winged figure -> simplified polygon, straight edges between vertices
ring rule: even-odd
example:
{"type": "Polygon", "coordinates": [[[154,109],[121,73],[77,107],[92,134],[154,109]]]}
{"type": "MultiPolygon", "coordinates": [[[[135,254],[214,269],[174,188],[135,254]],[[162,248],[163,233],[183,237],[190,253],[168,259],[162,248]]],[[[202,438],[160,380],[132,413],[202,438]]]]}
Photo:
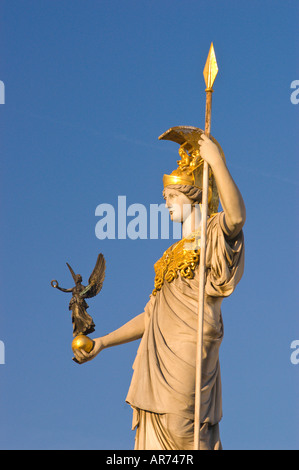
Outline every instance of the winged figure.
{"type": "Polygon", "coordinates": [[[74,337],[80,334],[87,335],[95,331],[95,325],[91,316],[87,313],[88,305],[85,299],[95,297],[101,290],[104,282],[106,265],[103,254],[99,254],[97,260],[96,264],[89,278],[89,282],[88,286],[82,285],[82,278],[80,274],[76,274],[68,263],[66,263],[72,275],[75,285],[73,288],[67,289],[61,288],[56,280],[51,281],[52,287],[56,288],[63,292],[72,293],[72,297],[69,304],[69,308],[72,312],[73,334],[74,337]]]}

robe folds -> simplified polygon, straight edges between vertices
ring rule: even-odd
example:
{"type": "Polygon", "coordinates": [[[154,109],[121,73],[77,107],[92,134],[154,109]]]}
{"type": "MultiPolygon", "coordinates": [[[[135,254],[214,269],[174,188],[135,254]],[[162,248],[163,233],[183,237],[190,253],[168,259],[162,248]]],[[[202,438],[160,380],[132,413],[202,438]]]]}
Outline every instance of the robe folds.
{"type": "MultiPolygon", "coordinates": [[[[175,415],[183,420],[194,421],[196,352],[199,284],[199,268],[197,265],[192,280],[179,275],[170,283],[165,281],[156,295],[152,295],[145,308],[145,330],[133,366],[133,376],[126,400],[134,409],[135,423],[138,427],[140,410],[162,415],[166,414],[175,415]]],[[[222,418],[222,407],[219,350],[223,337],[223,324],[221,310],[222,299],[231,295],[242,276],[244,268],[244,243],[242,230],[234,240],[228,240],[223,233],[223,213],[219,213],[209,219],[207,229],[207,242],[206,263],[207,271],[205,291],[202,368],[201,412],[200,421],[211,426],[217,425],[222,418]]],[[[178,433],[183,434],[183,427],[178,433]]]]}

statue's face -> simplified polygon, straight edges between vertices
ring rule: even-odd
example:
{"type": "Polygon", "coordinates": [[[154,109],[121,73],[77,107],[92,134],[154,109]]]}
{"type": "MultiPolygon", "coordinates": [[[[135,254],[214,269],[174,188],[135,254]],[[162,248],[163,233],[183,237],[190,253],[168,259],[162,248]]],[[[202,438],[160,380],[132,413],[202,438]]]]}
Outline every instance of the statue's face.
{"type": "Polygon", "coordinates": [[[166,187],[164,190],[164,198],[166,202],[166,206],[170,213],[171,220],[174,222],[183,222],[190,213],[192,206],[192,202],[186,195],[179,191],[175,189],[171,189],[166,187]]]}

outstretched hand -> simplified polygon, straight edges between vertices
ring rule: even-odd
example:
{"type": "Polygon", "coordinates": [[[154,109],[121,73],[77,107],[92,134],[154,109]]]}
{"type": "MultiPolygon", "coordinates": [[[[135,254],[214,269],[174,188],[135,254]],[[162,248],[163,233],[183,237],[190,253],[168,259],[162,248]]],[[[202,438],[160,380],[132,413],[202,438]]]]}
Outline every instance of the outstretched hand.
{"type": "Polygon", "coordinates": [[[89,353],[88,353],[83,350],[76,350],[72,352],[74,352],[74,356],[73,360],[78,363],[81,364],[88,362],[95,358],[104,348],[102,338],[98,338],[93,340],[94,342],[94,346],[91,352],[89,353]]]}

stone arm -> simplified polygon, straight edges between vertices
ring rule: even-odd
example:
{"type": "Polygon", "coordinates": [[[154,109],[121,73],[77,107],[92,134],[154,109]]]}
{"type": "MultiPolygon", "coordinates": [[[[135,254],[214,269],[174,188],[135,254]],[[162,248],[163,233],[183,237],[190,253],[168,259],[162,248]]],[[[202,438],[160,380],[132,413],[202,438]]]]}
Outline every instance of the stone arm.
{"type": "Polygon", "coordinates": [[[94,339],[93,340],[95,344],[93,350],[89,353],[79,350],[74,351],[74,354],[78,362],[81,363],[87,362],[91,360],[97,356],[102,350],[114,346],[116,346],[130,342],[140,339],[143,335],[145,327],[145,313],[142,313],[131,320],[122,326],[118,329],[105,336],[94,339]]]}
{"type": "Polygon", "coordinates": [[[208,163],[212,170],[215,178],[220,199],[224,214],[224,226],[223,228],[227,237],[231,239],[235,238],[241,230],[246,220],[246,211],[244,202],[240,192],[233,179],[226,165],[221,156],[217,146],[216,146],[207,136],[203,135],[199,141],[201,157],[208,163]]]}

